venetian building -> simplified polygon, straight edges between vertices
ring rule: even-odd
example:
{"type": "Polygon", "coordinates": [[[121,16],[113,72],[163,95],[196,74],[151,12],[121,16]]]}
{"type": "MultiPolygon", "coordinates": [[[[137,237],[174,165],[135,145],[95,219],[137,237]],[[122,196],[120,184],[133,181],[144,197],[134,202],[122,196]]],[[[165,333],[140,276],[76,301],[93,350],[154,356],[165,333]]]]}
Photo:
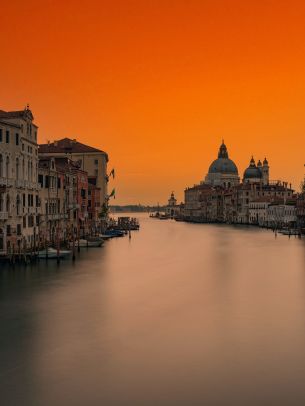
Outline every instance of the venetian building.
{"type": "Polygon", "coordinates": [[[205,183],[214,186],[221,186],[225,188],[229,188],[232,186],[239,184],[240,180],[237,167],[235,163],[230,159],[226,145],[222,142],[221,146],[220,146],[217,159],[213,161],[209,168],[208,173],[205,178],[205,183]]]}
{"type": "Polygon", "coordinates": [[[74,161],[79,162],[80,166],[80,170],[84,171],[88,173],[88,182],[100,190],[100,195],[99,200],[101,205],[107,201],[107,184],[109,180],[107,173],[108,154],[101,150],[81,143],[74,139],[65,138],[46,144],[39,144],[39,155],[42,157],[51,156],[56,158],[61,157],[67,157],[74,161]]]}
{"type": "Polygon", "coordinates": [[[24,110],[12,111],[6,111],[0,110],[0,256],[8,253],[19,252],[25,247],[34,247],[37,229],[36,227],[38,220],[40,210],[40,206],[38,192],[40,187],[37,181],[37,169],[38,165],[37,144],[37,135],[38,127],[33,123],[34,118],[28,106],[24,110]]]}

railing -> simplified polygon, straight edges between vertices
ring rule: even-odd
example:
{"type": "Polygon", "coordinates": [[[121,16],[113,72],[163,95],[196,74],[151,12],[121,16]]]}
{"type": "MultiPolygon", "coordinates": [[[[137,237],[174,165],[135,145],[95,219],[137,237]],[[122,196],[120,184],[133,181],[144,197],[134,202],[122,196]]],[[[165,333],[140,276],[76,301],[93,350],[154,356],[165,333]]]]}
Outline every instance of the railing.
{"type": "Polygon", "coordinates": [[[8,218],[8,212],[0,212],[0,220],[7,220],[8,218]]]}
{"type": "Polygon", "coordinates": [[[25,188],[26,186],[26,181],[24,180],[19,179],[17,180],[16,181],[16,187],[19,188],[25,188]]]}
{"type": "Polygon", "coordinates": [[[15,180],[11,179],[4,177],[0,177],[0,186],[12,186],[14,185],[14,181],[15,180]]]}
{"type": "Polygon", "coordinates": [[[80,205],[75,203],[71,204],[70,203],[68,207],[70,208],[68,209],[79,209],[80,207],[80,205]]]}

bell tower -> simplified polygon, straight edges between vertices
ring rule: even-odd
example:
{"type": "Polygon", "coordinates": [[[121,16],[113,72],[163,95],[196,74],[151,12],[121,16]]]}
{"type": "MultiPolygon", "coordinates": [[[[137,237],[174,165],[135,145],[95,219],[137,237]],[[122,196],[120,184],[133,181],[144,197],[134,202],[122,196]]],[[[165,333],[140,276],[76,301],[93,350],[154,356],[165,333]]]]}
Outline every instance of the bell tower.
{"type": "Polygon", "coordinates": [[[268,185],[269,183],[269,165],[267,159],[265,158],[263,162],[262,168],[263,182],[264,185],[268,185]]]}

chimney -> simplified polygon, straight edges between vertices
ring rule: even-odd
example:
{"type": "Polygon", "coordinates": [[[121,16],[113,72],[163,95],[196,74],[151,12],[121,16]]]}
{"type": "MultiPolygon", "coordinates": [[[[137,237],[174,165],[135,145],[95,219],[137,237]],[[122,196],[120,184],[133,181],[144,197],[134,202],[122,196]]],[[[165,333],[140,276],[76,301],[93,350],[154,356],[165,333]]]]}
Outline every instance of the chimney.
{"type": "Polygon", "coordinates": [[[58,145],[58,141],[56,139],[54,142],[54,146],[57,147],[58,145]]]}

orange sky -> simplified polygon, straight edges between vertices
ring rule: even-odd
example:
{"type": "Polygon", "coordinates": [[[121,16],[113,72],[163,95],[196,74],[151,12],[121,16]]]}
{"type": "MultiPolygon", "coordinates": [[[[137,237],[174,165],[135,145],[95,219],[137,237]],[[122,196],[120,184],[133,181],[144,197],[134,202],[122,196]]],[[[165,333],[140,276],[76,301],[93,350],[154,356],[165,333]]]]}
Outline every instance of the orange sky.
{"type": "Polygon", "coordinates": [[[241,175],[252,154],[261,159],[267,156],[271,167],[271,178],[291,181],[297,188],[304,174],[305,120],[305,1],[250,0],[120,0],[99,1],[57,0],[12,0],[1,3],[1,63],[0,110],[21,109],[29,102],[39,128],[41,142],[67,136],[106,150],[110,157],[110,167],[115,166],[117,175],[114,184],[117,191],[116,203],[164,203],[172,189],[182,200],[184,187],[199,182],[205,175],[211,160],[215,158],[222,137],[227,144],[231,158],[235,161],[241,175]]]}

